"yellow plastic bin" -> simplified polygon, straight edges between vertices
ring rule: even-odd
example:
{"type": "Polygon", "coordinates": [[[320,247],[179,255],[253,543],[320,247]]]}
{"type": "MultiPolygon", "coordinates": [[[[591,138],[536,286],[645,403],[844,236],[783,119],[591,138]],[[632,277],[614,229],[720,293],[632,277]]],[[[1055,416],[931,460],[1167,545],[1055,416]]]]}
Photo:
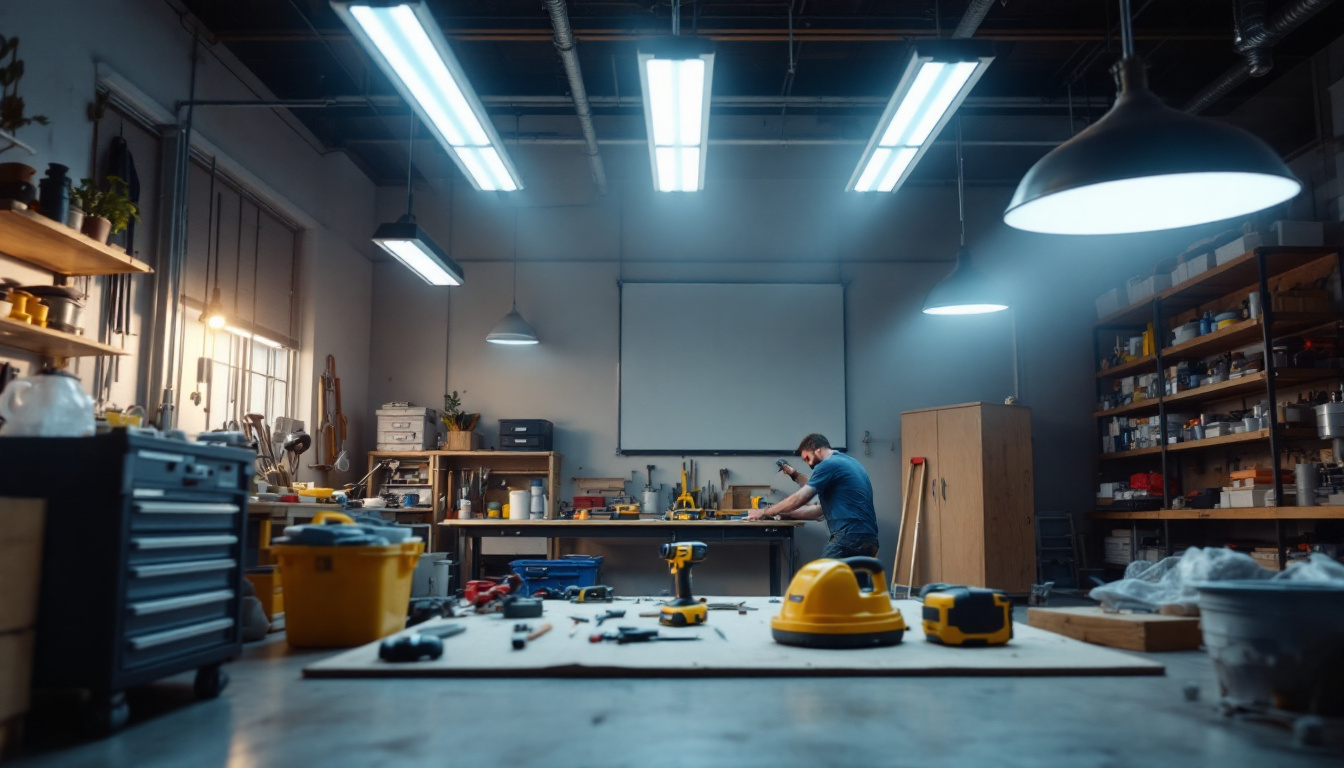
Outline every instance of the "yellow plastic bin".
{"type": "MultiPolygon", "coordinates": [[[[375,641],[404,629],[414,569],[423,550],[423,541],[415,538],[387,546],[315,546],[292,544],[274,544],[271,551],[281,566],[284,582],[287,643],[293,647],[351,647],[375,641]]],[[[333,517],[351,523],[350,518],[339,513],[321,513],[313,519],[316,524],[333,517]]]]}

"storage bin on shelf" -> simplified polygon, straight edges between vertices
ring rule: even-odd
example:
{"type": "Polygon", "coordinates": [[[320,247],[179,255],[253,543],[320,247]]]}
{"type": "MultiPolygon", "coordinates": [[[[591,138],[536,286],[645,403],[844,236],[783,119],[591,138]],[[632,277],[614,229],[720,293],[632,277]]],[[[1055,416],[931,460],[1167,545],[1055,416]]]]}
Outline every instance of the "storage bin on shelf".
{"type": "Polygon", "coordinates": [[[541,588],[563,590],[570,586],[593,586],[599,583],[603,556],[570,555],[558,560],[521,559],[510,562],[511,569],[524,581],[524,594],[531,594],[541,588]]]}
{"type": "Polygon", "coordinates": [[[400,541],[389,541],[410,531],[394,527],[356,526],[350,517],[341,513],[323,512],[314,517],[313,525],[286,528],[288,542],[278,541],[272,546],[272,555],[279,561],[284,579],[287,642],[294,647],[350,647],[372,642],[404,628],[411,587],[412,575],[424,544],[419,538],[406,536],[400,541]],[[343,538],[350,543],[323,545],[302,543],[313,539],[311,529],[353,527],[349,532],[316,531],[333,541],[343,538]]]}

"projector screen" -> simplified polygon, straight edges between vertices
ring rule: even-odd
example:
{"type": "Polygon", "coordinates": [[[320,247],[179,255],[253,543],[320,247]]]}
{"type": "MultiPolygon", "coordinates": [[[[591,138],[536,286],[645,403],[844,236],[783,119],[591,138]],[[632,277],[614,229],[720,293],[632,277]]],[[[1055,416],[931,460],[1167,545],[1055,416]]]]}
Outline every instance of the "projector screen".
{"type": "Polygon", "coordinates": [[[815,431],[826,435],[834,447],[843,449],[846,438],[846,382],[844,288],[838,284],[744,284],[622,283],[621,292],[620,367],[618,452],[627,453],[744,453],[767,454],[792,452],[804,436],[815,431]]]}

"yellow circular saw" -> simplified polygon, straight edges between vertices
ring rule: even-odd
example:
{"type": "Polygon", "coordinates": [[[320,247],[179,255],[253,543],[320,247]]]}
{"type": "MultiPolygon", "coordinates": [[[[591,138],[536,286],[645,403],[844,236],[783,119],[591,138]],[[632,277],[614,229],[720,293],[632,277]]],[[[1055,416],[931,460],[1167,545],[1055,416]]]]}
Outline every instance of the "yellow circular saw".
{"type": "Polygon", "coordinates": [[[780,614],[771,620],[772,636],[780,644],[817,648],[857,648],[895,645],[900,642],[907,627],[899,610],[893,606],[888,593],[882,563],[872,557],[852,557],[840,560],[824,559],[812,561],[799,570],[789,585],[780,614]]]}

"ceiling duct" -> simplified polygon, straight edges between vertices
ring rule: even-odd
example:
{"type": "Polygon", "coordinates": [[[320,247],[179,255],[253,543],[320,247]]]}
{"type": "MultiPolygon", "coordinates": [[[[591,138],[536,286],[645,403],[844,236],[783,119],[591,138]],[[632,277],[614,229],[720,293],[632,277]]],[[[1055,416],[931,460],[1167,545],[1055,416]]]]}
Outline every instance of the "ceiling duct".
{"type": "Polygon", "coordinates": [[[1223,74],[1185,105],[1184,110],[1191,113],[1201,112],[1251,77],[1261,77],[1268,73],[1273,65],[1271,49],[1281,40],[1330,4],[1334,0],[1297,0],[1285,8],[1271,21],[1265,22],[1265,2],[1261,0],[1240,0],[1236,6],[1237,39],[1235,49],[1243,55],[1244,60],[1223,74]]]}
{"type": "Polygon", "coordinates": [[[995,0],[972,0],[951,36],[955,39],[965,39],[973,37],[995,0]]]}
{"type": "Polygon", "coordinates": [[[589,160],[592,177],[599,195],[607,195],[607,183],[603,164],[600,154],[590,106],[577,55],[574,38],[567,13],[565,0],[544,0],[554,27],[554,44],[565,70],[574,105],[585,141],[585,151],[589,160]]]}

